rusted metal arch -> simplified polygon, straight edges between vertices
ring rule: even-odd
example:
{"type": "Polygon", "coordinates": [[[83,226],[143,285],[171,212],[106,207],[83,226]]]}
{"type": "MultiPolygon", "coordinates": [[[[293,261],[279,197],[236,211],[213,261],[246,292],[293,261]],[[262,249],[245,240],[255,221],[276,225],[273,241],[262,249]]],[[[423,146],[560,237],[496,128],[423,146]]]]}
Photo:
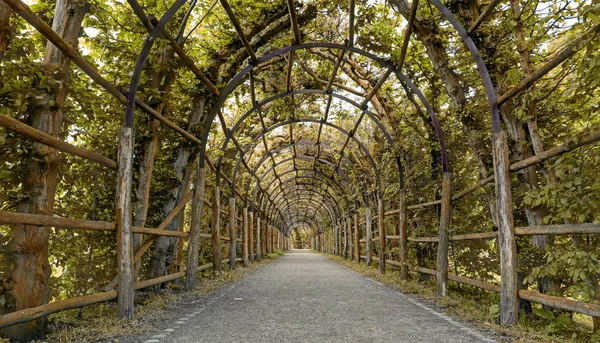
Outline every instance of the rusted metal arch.
{"type": "MultiPolygon", "coordinates": [[[[320,120],[309,118],[296,118],[275,124],[255,136],[250,143],[248,143],[243,153],[239,155],[234,172],[234,177],[236,177],[241,163],[244,157],[256,142],[268,133],[279,127],[297,123],[304,123],[306,122],[319,123],[320,120]]],[[[323,124],[333,128],[350,138],[359,146],[373,167],[375,173],[374,173],[377,189],[381,186],[379,169],[376,164],[365,145],[357,138],[352,134],[344,129],[332,123],[323,123],[323,124]]],[[[232,190],[235,191],[235,180],[232,181],[232,190]]]]}
{"type": "MultiPolygon", "coordinates": [[[[309,194],[302,197],[296,197],[292,199],[289,204],[284,204],[281,211],[287,211],[287,216],[285,215],[280,218],[283,222],[284,221],[289,218],[292,214],[298,212],[292,212],[293,205],[302,205],[306,203],[312,210],[312,215],[318,215],[325,217],[327,217],[321,212],[320,208],[325,208],[329,212],[326,204],[315,199],[311,199],[309,194]]],[[[334,220],[338,217],[334,215],[332,219],[330,214],[330,220],[334,220]]]]}
{"type": "Polygon", "coordinates": [[[310,224],[314,226],[315,230],[320,231],[320,229],[326,226],[325,222],[316,220],[313,213],[300,214],[295,214],[284,221],[282,221],[282,229],[287,236],[291,230],[291,226],[293,223],[300,222],[306,220],[306,224],[310,224]]]}
{"type": "MultiPolygon", "coordinates": [[[[269,172],[279,166],[284,164],[284,163],[298,159],[312,159],[316,157],[305,155],[297,155],[282,160],[278,162],[262,174],[253,193],[251,200],[255,199],[258,185],[262,183],[263,179],[267,176],[269,172]]],[[[274,150],[270,151],[269,154],[298,145],[302,142],[294,142],[296,143],[289,144],[274,150]]],[[[250,186],[251,186],[252,182],[250,179],[246,185],[245,193],[246,201],[249,201],[248,195],[250,186]]],[[[260,167],[266,160],[270,156],[265,156],[257,165],[253,172],[255,174],[260,167]]],[[[342,169],[338,169],[339,173],[349,182],[350,180],[347,175],[342,169]]],[[[344,155],[345,160],[354,168],[356,168],[353,161],[348,157],[344,155]]],[[[320,162],[330,165],[328,160],[319,159],[320,162]]],[[[303,142],[306,143],[315,144],[312,142],[303,142]]],[[[339,153],[339,151],[333,150],[334,152],[339,153]]],[[[350,183],[353,187],[355,186],[350,183]]]]}
{"type": "MultiPolygon", "coordinates": [[[[333,178],[326,174],[321,171],[317,170],[318,174],[322,176],[323,176],[328,180],[332,181],[335,186],[343,192],[345,197],[346,193],[339,183],[333,178]]],[[[284,176],[294,172],[303,171],[310,171],[310,172],[314,171],[313,169],[309,168],[299,168],[291,170],[290,170],[280,174],[280,176],[284,176]]],[[[305,175],[297,175],[292,179],[299,179],[307,176],[305,175]]],[[[264,189],[268,190],[274,181],[276,179],[274,179],[269,182],[269,185],[264,189]]],[[[327,186],[331,187],[330,185],[327,186]]]]}
{"type": "MultiPolygon", "coordinates": [[[[281,193],[285,193],[289,189],[298,188],[299,186],[306,185],[306,183],[298,182],[296,181],[304,179],[310,179],[314,177],[305,175],[304,176],[288,178],[280,184],[278,184],[273,190],[273,195],[269,197],[273,202],[273,206],[278,206],[281,200],[282,200],[281,193]],[[292,181],[296,182],[291,185],[286,187],[292,181]]],[[[327,186],[328,188],[322,188],[312,183],[310,185],[315,188],[327,193],[331,196],[331,200],[334,201],[338,209],[339,210],[335,213],[339,215],[344,211],[337,205],[337,202],[335,196],[327,191],[329,187],[333,190],[335,189],[329,184],[327,179],[321,178],[321,174],[316,174],[320,176],[314,176],[315,180],[320,182],[327,186]]],[[[346,194],[342,189],[339,191],[336,190],[340,197],[346,198],[346,194]]],[[[282,196],[290,196],[289,194],[285,194],[282,196]]]]}
{"type": "MultiPolygon", "coordinates": [[[[286,188],[294,193],[286,195],[289,197],[296,196],[303,193],[299,192],[307,192],[318,194],[324,198],[332,206],[334,215],[341,215],[343,212],[343,210],[337,202],[335,197],[332,193],[327,190],[310,184],[304,183],[299,183],[286,188]],[[311,187],[304,187],[309,186],[311,187]]],[[[267,210],[270,208],[276,208],[280,207],[283,198],[279,196],[282,192],[284,186],[290,183],[289,178],[283,185],[278,187],[281,189],[276,192],[278,197],[273,199],[274,204],[269,204],[269,208],[267,210]]],[[[319,181],[323,181],[320,178],[319,181]]]]}
{"type": "MultiPolygon", "coordinates": [[[[227,148],[230,140],[241,125],[249,116],[264,106],[278,99],[298,94],[311,95],[325,95],[337,98],[346,102],[354,106],[360,110],[373,120],[383,133],[386,139],[390,145],[393,145],[394,141],[390,134],[382,123],[375,114],[362,107],[356,102],[351,99],[339,94],[318,89],[305,89],[301,90],[297,90],[278,94],[274,96],[257,103],[240,118],[232,127],[229,133],[223,143],[221,150],[225,151],[227,148]]],[[[221,156],[220,162],[222,162],[222,158],[221,156]]]]}
{"type": "MultiPolygon", "coordinates": [[[[269,199],[272,201],[278,201],[278,196],[284,191],[283,186],[288,183],[292,181],[296,181],[295,186],[302,185],[306,185],[303,183],[298,183],[297,180],[300,179],[309,179],[314,178],[319,181],[325,184],[329,188],[334,189],[333,185],[328,182],[329,177],[321,172],[318,174],[320,178],[316,178],[316,174],[311,177],[304,175],[302,176],[298,176],[286,179],[284,182],[277,184],[277,185],[272,194],[269,195],[269,199]],[[282,189],[276,193],[275,192],[276,188],[282,189]],[[325,176],[325,179],[321,178],[321,176],[325,176]]],[[[338,185],[335,185],[339,188],[340,195],[345,201],[346,207],[350,207],[346,193],[342,187],[338,185]]],[[[327,191],[327,189],[319,188],[320,190],[327,191]]],[[[317,188],[315,184],[309,184],[314,187],[317,188]]],[[[335,197],[331,194],[333,200],[335,201],[335,197]]],[[[341,214],[343,211],[340,209],[338,212],[341,214]]]]}
{"type": "MultiPolygon", "coordinates": [[[[458,34],[467,47],[471,54],[476,65],[483,82],[490,108],[492,124],[492,133],[495,135],[502,131],[499,110],[495,88],[486,66],[476,46],[468,33],[449,9],[442,4],[439,0],[429,0],[450,23],[458,34]]],[[[485,17],[480,20],[478,18],[479,24],[486,18],[485,17]]],[[[474,29],[470,29],[471,33],[474,29]]]]}
{"type": "MultiPolygon", "coordinates": [[[[256,135],[250,143],[246,147],[243,153],[238,158],[234,172],[234,175],[236,175],[240,165],[242,162],[244,157],[252,147],[252,145],[258,141],[262,136],[277,128],[294,123],[309,122],[317,123],[321,121],[315,119],[309,118],[298,118],[278,123],[270,127],[266,130],[256,135]]],[[[376,164],[374,160],[362,142],[344,129],[334,124],[330,123],[322,123],[334,128],[341,132],[357,143],[362,150],[374,169],[376,178],[376,186],[379,191],[381,186],[380,179],[380,174],[376,164]]],[[[233,180],[232,187],[232,192],[235,192],[235,180],[233,180]]]]}
{"type": "MultiPolygon", "coordinates": [[[[336,170],[332,162],[326,159],[320,158],[310,155],[294,155],[296,156],[289,157],[279,161],[264,172],[259,179],[260,184],[268,174],[274,169],[282,165],[287,162],[297,160],[315,160],[315,159],[324,164],[333,167],[334,171],[338,171],[338,174],[344,177],[347,182],[351,182],[346,172],[339,168],[336,170]]],[[[346,155],[345,157],[348,163],[355,169],[356,168],[352,160],[351,161],[346,155]]],[[[264,161],[261,161],[257,166],[255,170],[259,168],[264,161]]],[[[250,186],[250,181],[246,186],[246,191],[248,191],[250,186]]],[[[293,145],[289,145],[285,147],[288,148],[293,145]]],[[[291,170],[300,169],[296,166],[296,168],[291,170]]]]}
{"type": "MultiPolygon", "coordinates": [[[[310,184],[301,183],[295,186],[307,186],[310,188],[303,188],[303,190],[311,191],[314,193],[320,194],[323,198],[331,201],[331,207],[334,209],[333,214],[329,214],[332,218],[339,214],[343,212],[335,200],[335,197],[328,191],[314,185],[310,184]],[[317,189],[324,193],[320,193],[316,191],[317,189]]],[[[262,212],[264,216],[273,220],[278,219],[274,216],[276,215],[282,218],[284,217],[282,212],[278,207],[274,207],[272,202],[267,203],[263,201],[264,197],[267,193],[261,192],[259,199],[259,207],[263,208],[262,212]],[[277,213],[273,216],[271,212],[275,209],[277,209],[277,213]]],[[[276,193],[278,195],[282,193],[282,189],[276,193]]],[[[290,179],[285,182],[288,183],[293,179],[290,179]]],[[[277,201],[280,202],[281,200],[277,201]]]]}
{"type": "MultiPolygon", "coordinates": [[[[335,215],[341,215],[343,212],[336,200],[334,195],[330,193],[327,189],[320,188],[315,185],[307,183],[298,183],[291,186],[296,187],[295,190],[296,191],[300,190],[307,191],[318,194],[327,199],[334,210],[333,213],[335,215]],[[308,188],[304,187],[300,188],[299,186],[308,186],[308,188]]],[[[273,209],[278,208],[283,198],[277,196],[283,193],[285,185],[290,183],[292,179],[288,179],[277,187],[281,188],[277,192],[276,190],[275,196],[272,200],[267,206],[265,210],[265,214],[270,214],[273,209]]],[[[323,182],[325,181],[319,178],[318,180],[323,182]]],[[[282,215],[281,211],[277,212],[282,215]]],[[[309,178],[308,176],[303,178],[309,178]]]]}
{"type": "MultiPolygon", "coordinates": [[[[343,217],[343,209],[339,207],[339,205],[336,200],[335,196],[328,191],[329,190],[318,187],[311,183],[300,183],[289,188],[295,187],[293,191],[293,196],[297,197],[310,195],[319,195],[325,201],[334,209],[334,213],[336,217],[343,217]]],[[[275,204],[270,203],[266,210],[268,215],[273,208],[280,206],[283,199],[279,198],[280,199],[274,200],[275,204]]],[[[283,209],[282,208],[275,214],[283,217],[283,209]]],[[[281,190],[277,192],[278,197],[282,192],[281,190]]],[[[284,182],[288,183],[293,179],[289,179],[284,182]]],[[[313,179],[310,177],[303,177],[307,179],[313,179]]],[[[334,221],[333,216],[330,220],[334,221]]],[[[322,179],[316,179],[322,182],[322,179]]],[[[293,198],[292,196],[289,197],[293,198]]]]}
{"type": "MultiPolygon", "coordinates": [[[[320,223],[313,218],[307,215],[301,214],[297,214],[285,221],[283,224],[290,228],[297,224],[298,223],[302,223],[306,224],[310,227],[314,227],[315,231],[320,231],[320,227],[322,227],[325,225],[323,221],[320,223]]],[[[290,231],[292,230],[288,230],[288,234],[290,231]]]]}
{"type": "MultiPolygon", "coordinates": [[[[298,156],[288,158],[281,161],[276,165],[276,167],[293,160],[303,159],[308,160],[316,159],[317,158],[312,156],[296,155],[298,156]]],[[[313,171],[315,169],[305,168],[298,168],[286,171],[285,174],[279,175],[282,176],[291,172],[304,170],[313,171]]],[[[329,179],[335,180],[334,179],[332,176],[326,174],[321,171],[318,172],[329,179]]],[[[276,179],[274,178],[269,182],[268,186],[264,187],[263,190],[267,191],[272,183],[276,179]]],[[[269,174],[270,168],[261,176],[261,180],[269,174]]],[[[255,198],[257,187],[255,187],[255,191],[253,192],[253,196],[251,199],[255,198]]],[[[340,188],[339,183],[335,181],[336,185],[340,188]]],[[[325,163],[329,161],[320,161],[325,163]]],[[[355,186],[351,184],[352,187],[355,188],[355,186]]],[[[323,159],[318,159],[321,160],[323,159]]]]}
{"type": "MultiPolygon", "coordinates": [[[[300,145],[316,145],[316,142],[306,141],[297,141],[299,142],[289,143],[285,144],[277,148],[271,150],[257,163],[257,167],[253,171],[253,173],[256,173],[258,169],[266,160],[268,158],[272,155],[283,150],[291,148],[300,145]]],[[[337,150],[332,146],[321,142],[320,146],[324,147],[331,150],[335,153],[340,154],[339,150],[337,150]]],[[[352,165],[353,168],[356,168],[353,161],[346,155],[342,155],[347,162],[352,165]]],[[[346,173],[342,169],[338,169],[341,175],[348,181],[350,181],[346,173]]],[[[246,192],[247,192],[251,182],[250,180],[246,186],[246,192]]],[[[286,161],[293,160],[293,158],[288,158],[280,162],[286,161]]],[[[261,183],[265,174],[259,179],[261,183]]],[[[363,167],[359,160],[356,161],[363,167]]],[[[281,164],[278,162],[277,166],[281,164]]],[[[269,171],[272,169],[274,168],[270,168],[269,171]]]]}
{"type": "MultiPolygon", "coordinates": [[[[308,183],[299,183],[285,189],[290,189],[294,193],[286,195],[291,199],[293,196],[297,196],[301,194],[300,191],[305,192],[307,191],[312,194],[318,194],[325,199],[332,206],[333,210],[333,214],[336,216],[342,216],[343,210],[337,202],[334,195],[327,190],[308,183]],[[301,187],[299,186],[311,186],[309,187],[301,187]]],[[[271,208],[280,208],[281,202],[284,200],[283,197],[276,197],[273,200],[273,204],[269,204],[269,206],[267,209],[267,214],[271,208]]],[[[283,185],[289,184],[289,179],[281,186],[277,186],[281,189],[277,192],[277,196],[279,196],[283,191],[283,185]]],[[[322,179],[316,179],[322,182],[322,179]]],[[[303,178],[307,179],[310,177],[305,177],[303,178]]]]}
{"type": "MultiPolygon", "coordinates": [[[[242,82],[246,74],[250,73],[259,64],[286,53],[302,49],[321,48],[327,48],[338,49],[362,55],[378,62],[390,70],[411,88],[425,104],[427,103],[425,98],[412,82],[389,62],[377,56],[356,47],[333,43],[311,42],[313,43],[296,44],[277,50],[259,58],[252,62],[235,76],[222,91],[217,102],[211,109],[207,120],[211,125],[207,125],[204,130],[204,138],[209,136],[212,123],[218,112],[223,105],[226,99],[242,82]]],[[[446,149],[443,143],[443,136],[439,135],[441,129],[435,131],[438,136],[438,142],[440,142],[440,149],[442,156],[442,164],[444,172],[448,170],[446,149]]],[[[434,112],[429,112],[434,126],[440,127],[434,112]]],[[[206,152],[206,139],[201,146],[200,155],[202,158],[206,152]]],[[[396,161],[400,164],[400,158],[396,161]]],[[[398,165],[401,171],[401,164],[398,165]]],[[[200,164],[204,164],[203,159],[200,164]]],[[[292,93],[290,92],[284,94],[292,93]]]]}
{"type": "MultiPolygon", "coordinates": [[[[237,173],[242,162],[245,156],[253,145],[255,143],[263,136],[276,128],[294,123],[307,122],[320,122],[315,119],[309,118],[307,119],[299,118],[278,123],[268,128],[259,134],[255,136],[251,142],[247,145],[243,153],[239,155],[234,171],[234,178],[237,179],[237,173]]],[[[344,129],[334,124],[330,123],[323,123],[326,125],[334,128],[346,135],[357,143],[357,144],[363,151],[369,161],[373,167],[374,173],[375,178],[377,187],[380,187],[381,184],[379,176],[379,170],[373,158],[366,147],[362,143],[359,139],[353,136],[348,132],[344,129]]],[[[232,184],[232,192],[235,192],[235,180],[232,184]]],[[[256,174],[252,176],[256,178],[256,174]]]]}
{"type": "MultiPolygon", "coordinates": [[[[311,199],[311,195],[304,195],[304,198],[297,198],[290,202],[290,204],[283,207],[282,210],[287,211],[288,216],[282,216],[281,218],[277,218],[282,222],[285,222],[301,211],[293,211],[293,206],[302,206],[304,205],[309,206],[310,211],[302,211],[311,216],[315,216],[328,217],[323,214],[321,207],[327,206],[324,204],[320,204],[316,199],[311,199]]],[[[337,217],[332,218],[334,219],[329,218],[329,221],[333,223],[337,217]]]]}
{"type": "MultiPolygon", "coordinates": [[[[134,127],[134,122],[135,102],[138,87],[145,63],[155,42],[166,26],[168,22],[188,0],[177,0],[165,13],[151,32],[147,36],[138,57],[131,79],[127,96],[126,115],[125,127],[134,127]]],[[[142,8],[136,0],[128,0],[131,6],[135,11],[142,8]]],[[[204,162],[202,162],[202,166],[204,166],[204,162]]]]}

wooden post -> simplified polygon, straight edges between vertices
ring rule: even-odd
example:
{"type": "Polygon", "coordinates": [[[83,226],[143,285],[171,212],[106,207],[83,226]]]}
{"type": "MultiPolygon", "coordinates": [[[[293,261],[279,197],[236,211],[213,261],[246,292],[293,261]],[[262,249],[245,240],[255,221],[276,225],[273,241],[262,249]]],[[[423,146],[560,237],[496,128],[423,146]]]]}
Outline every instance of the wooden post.
{"type": "Polygon", "coordinates": [[[267,221],[265,228],[265,254],[271,253],[270,252],[270,239],[271,233],[270,229],[270,225],[267,221]]]}
{"type": "Polygon", "coordinates": [[[408,272],[408,249],[407,234],[406,193],[405,189],[401,189],[399,197],[399,248],[401,268],[400,279],[403,280],[407,280],[409,275],[408,272]]]}
{"type": "Polygon", "coordinates": [[[332,231],[333,235],[332,240],[333,249],[332,249],[333,254],[337,255],[338,254],[337,243],[337,236],[338,226],[337,224],[331,229],[333,229],[332,231]]]}
{"type": "Polygon", "coordinates": [[[379,270],[380,274],[385,274],[385,243],[386,237],[384,221],[385,217],[384,207],[383,194],[379,194],[378,205],[378,217],[379,239],[380,246],[379,251],[379,270]]]}
{"type": "Polygon", "coordinates": [[[213,270],[217,272],[222,276],[222,271],[221,260],[222,262],[221,253],[220,224],[220,191],[218,186],[215,186],[214,193],[214,197],[212,207],[213,211],[212,212],[212,237],[213,259],[213,270]]]}
{"type": "Polygon", "coordinates": [[[237,243],[236,226],[237,222],[236,215],[237,211],[236,210],[236,205],[235,196],[232,196],[229,200],[230,215],[229,226],[229,239],[230,237],[229,246],[229,261],[230,269],[233,270],[236,268],[236,259],[237,255],[236,251],[237,243]]]}
{"type": "Polygon", "coordinates": [[[255,259],[254,254],[254,214],[251,210],[248,214],[248,231],[249,239],[248,237],[249,255],[249,259],[251,263],[253,263],[255,259]]]}
{"type": "Polygon", "coordinates": [[[348,255],[349,260],[353,260],[354,256],[353,230],[352,229],[352,217],[348,216],[346,222],[347,226],[348,244],[348,249],[349,257],[348,255]]]}
{"type": "Polygon", "coordinates": [[[118,292],[118,317],[133,320],[134,316],[134,282],[133,255],[133,243],[131,209],[132,174],[133,164],[134,134],[133,128],[124,126],[120,128],[119,137],[118,166],[117,195],[116,216],[117,250],[117,256],[119,277],[118,292]]]}
{"type": "Polygon", "coordinates": [[[249,243],[248,212],[248,208],[244,206],[243,213],[243,234],[242,238],[243,242],[243,263],[244,267],[248,267],[249,263],[249,243]]]}
{"type": "Polygon", "coordinates": [[[359,239],[360,241],[359,228],[358,215],[356,212],[354,215],[354,228],[355,254],[355,258],[357,263],[360,263],[360,244],[359,239]]]}
{"type": "Polygon", "coordinates": [[[517,257],[512,206],[511,185],[509,171],[508,146],[506,132],[496,133],[493,142],[495,187],[498,215],[500,260],[501,274],[501,281],[500,320],[500,325],[512,325],[516,323],[518,314],[518,294],[517,271],[517,257]]]}
{"type": "Polygon", "coordinates": [[[449,242],[448,235],[448,230],[451,220],[451,200],[452,174],[449,172],[443,172],[442,189],[442,197],[439,226],[438,235],[439,240],[438,242],[436,283],[437,285],[437,297],[445,297],[447,293],[448,263],[448,246],[449,242]]]}
{"type": "Polygon", "coordinates": [[[190,227],[190,234],[188,242],[185,287],[187,291],[191,291],[195,288],[197,275],[199,252],[199,236],[201,228],[202,215],[203,211],[206,179],[206,172],[205,168],[198,168],[196,177],[194,197],[192,200],[192,209],[190,227]]]}
{"type": "Polygon", "coordinates": [[[256,227],[256,260],[260,262],[262,257],[261,254],[261,218],[260,211],[256,219],[257,220],[256,227]]]}
{"type": "Polygon", "coordinates": [[[341,224],[343,228],[343,257],[344,259],[348,259],[348,242],[349,244],[348,235],[348,229],[345,217],[341,222],[343,224],[341,224]]]}
{"type": "Polygon", "coordinates": [[[372,262],[372,236],[373,238],[372,231],[372,220],[370,208],[368,205],[365,207],[366,227],[366,246],[365,250],[366,258],[366,264],[371,266],[372,262]]]}
{"type": "Polygon", "coordinates": [[[267,253],[267,229],[268,223],[267,225],[267,221],[264,216],[263,219],[263,225],[261,234],[260,247],[261,249],[260,254],[262,255],[263,259],[267,253]]]}

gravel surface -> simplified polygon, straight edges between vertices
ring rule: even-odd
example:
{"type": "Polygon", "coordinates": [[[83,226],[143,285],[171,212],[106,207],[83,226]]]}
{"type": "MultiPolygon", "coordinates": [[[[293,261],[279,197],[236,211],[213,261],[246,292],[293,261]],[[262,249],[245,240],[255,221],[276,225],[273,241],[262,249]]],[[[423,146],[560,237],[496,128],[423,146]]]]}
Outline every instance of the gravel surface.
{"type": "Polygon", "coordinates": [[[435,310],[430,306],[356,273],[318,254],[305,250],[294,250],[244,279],[224,288],[208,298],[188,305],[175,313],[171,320],[161,323],[154,332],[145,337],[138,337],[139,342],[333,342],[495,342],[494,337],[468,324],[461,322],[435,310]]]}

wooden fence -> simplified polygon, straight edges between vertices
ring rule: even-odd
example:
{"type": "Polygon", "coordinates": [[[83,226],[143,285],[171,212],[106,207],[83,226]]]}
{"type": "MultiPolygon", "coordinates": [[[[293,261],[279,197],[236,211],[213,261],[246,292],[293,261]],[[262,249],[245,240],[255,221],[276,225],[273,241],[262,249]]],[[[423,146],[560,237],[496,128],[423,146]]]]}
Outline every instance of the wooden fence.
{"type": "MultiPolygon", "coordinates": [[[[408,270],[435,276],[438,296],[446,296],[447,280],[480,288],[496,293],[509,292],[521,299],[553,307],[559,309],[576,312],[600,318],[600,304],[588,303],[518,288],[516,281],[505,285],[505,271],[502,271],[502,284],[500,285],[453,274],[448,272],[448,241],[497,240],[499,249],[507,249],[505,244],[499,243],[503,240],[510,240],[510,246],[516,246],[515,240],[517,236],[600,234],[600,226],[592,223],[513,227],[507,236],[500,231],[474,233],[449,236],[447,231],[451,216],[451,207],[452,203],[495,181],[497,189],[503,187],[511,187],[508,171],[515,172],[586,145],[592,144],[600,140],[600,130],[583,135],[579,138],[548,150],[543,153],[510,164],[506,167],[507,172],[505,176],[488,177],[455,194],[451,192],[452,176],[444,172],[442,183],[442,199],[413,205],[407,205],[404,191],[400,194],[399,208],[384,212],[381,202],[378,207],[378,215],[371,217],[369,208],[364,208],[364,220],[360,221],[357,213],[345,219],[347,224],[328,232],[323,232],[313,238],[312,245],[314,249],[343,256],[359,263],[362,259],[368,264],[373,263],[372,246],[379,242],[379,267],[381,272],[385,271],[386,264],[401,268],[401,279],[408,279],[408,270]],[[434,206],[441,206],[438,233],[438,237],[408,237],[407,232],[407,213],[411,210],[427,208],[434,206]],[[408,265],[408,242],[437,244],[437,270],[408,265]],[[393,215],[398,215],[398,235],[386,235],[383,221],[393,215]],[[399,261],[385,258],[387,245],[386,241],[398,241],[399,253],[399,261]],[[371,226],[374,219],[378,219],[378,236],[374,237],[371,226]],[[362,256],[361,244],[366,248],[362,256]]],[[[514,261],[499,261],[504,266],[516,271],[516,255],[514,261]]],[[[502,137],[497,143],[501,146],[500,151],[507,153],[505,144],[506,138],[502,137]]],[[[498,215],[506,214],[508,209],[500,207],[498,215]]]]}

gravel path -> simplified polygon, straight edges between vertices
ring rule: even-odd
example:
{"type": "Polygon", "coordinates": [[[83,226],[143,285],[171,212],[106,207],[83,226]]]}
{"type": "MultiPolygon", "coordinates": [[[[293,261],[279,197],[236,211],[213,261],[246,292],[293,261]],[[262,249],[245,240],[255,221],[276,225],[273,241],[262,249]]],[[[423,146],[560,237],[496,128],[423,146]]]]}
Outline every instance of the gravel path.
{"type": "Polygon", "coordinates": [[[496,342],[493,337],[468,324],[461,323],[413,299],[352,271],[318,254],[305,250],[294,250],[235,284],[226,287],[212,296],[189,307],[188,313],[180,314],[170,322],[165,322],[162,328],[142,340],[148,342],[366,342],[496,342]]]}

